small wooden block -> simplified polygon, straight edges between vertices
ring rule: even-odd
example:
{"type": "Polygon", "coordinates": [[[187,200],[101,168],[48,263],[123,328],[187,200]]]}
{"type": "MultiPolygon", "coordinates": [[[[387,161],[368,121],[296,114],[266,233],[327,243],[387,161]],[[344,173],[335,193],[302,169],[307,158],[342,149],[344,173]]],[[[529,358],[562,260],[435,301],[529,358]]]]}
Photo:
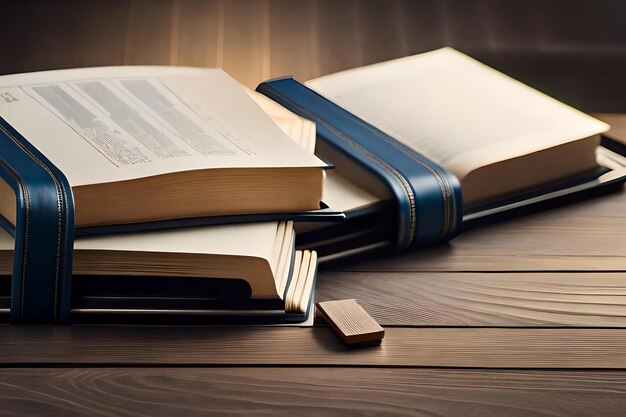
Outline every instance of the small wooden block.
{"type": "Polygon", "coordinates": [[[357,344],[370,344],[374,342],[380,343],[384,336],[384,329],[353,299],[346,300],[328,301],[316,303],[318,310],[335,332],[342,340],[345,343],[350,345],[357,344]]]}

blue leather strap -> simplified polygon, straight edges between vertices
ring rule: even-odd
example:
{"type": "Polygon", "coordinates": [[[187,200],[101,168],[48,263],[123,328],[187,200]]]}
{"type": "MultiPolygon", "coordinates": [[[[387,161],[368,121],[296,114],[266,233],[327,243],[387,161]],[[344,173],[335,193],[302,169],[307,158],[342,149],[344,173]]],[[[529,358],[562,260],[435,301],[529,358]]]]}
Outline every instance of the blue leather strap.
{"type": "Polygon", "coordinates": [[[70,316],[70,306],[74,228],[73,211],[73,198],[70,185],[63,174],[4,120],[0,118],[0,176],[15,191],[16,201],[16,223],[12,232],[15,238],[11,295],[11,323],[68,323],[70,316]]]}
{"type": "Polygon", "coordinates": [[[462,218],[462,195],[458,179],[440,166],[376,128],[291,78],[282,78],[259,84],[257,90],[295,113],[316,123],[318,140],[326,141],[346,157],[351,159],[375,175],[389,190],[395,197],[397,205],[397,238],[396,245],[398,249],[434,243],[450,239],[458,233],[462,218]]]}

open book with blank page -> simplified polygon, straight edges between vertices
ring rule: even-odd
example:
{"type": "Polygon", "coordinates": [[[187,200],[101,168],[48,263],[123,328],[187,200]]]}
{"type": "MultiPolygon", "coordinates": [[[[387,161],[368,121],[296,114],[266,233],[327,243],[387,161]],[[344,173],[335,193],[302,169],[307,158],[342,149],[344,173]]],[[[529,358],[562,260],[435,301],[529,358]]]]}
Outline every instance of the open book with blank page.
{"type": "Polygon", "coordinates": [[[626,178],[626,161],[623,156],[599,145],[601,136],[609,126],[500,73],[453,49],[444,49],[336,73],[301,84],[290,78],[271,80],[258,86],[257,90],[298,115],[315,122],[317,130],[316,154],[335,165],[336,169],[326,175],[326,202],[346,211],[347,221],[338,225],[310,228],[300,241],[319,252],[321,260],[348,258],[374,250],[392,247],[401,249],[449,240],[465,227],[524,212],[621,186],[626,178]]]}

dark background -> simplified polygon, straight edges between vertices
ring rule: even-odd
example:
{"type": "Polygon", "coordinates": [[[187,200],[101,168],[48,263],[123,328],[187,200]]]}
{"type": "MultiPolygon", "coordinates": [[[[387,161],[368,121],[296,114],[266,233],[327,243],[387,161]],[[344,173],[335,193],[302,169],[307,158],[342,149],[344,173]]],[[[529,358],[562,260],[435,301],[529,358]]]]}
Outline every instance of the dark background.
{"type": "Polygon", "coordinates": [[[266,78],[291,74],[302,80],[348,68],[434,49],[443,46],[452,46],[537,88],[584,110],[599,112],[626,112],[626,1],[529,0],[525,1],[481,0],[388,0],[107,0],[37,1],[3,1],[0,74],[59,68],[105,65],[145,64],[203,66],[220,66],[250,88],[266,78]]]}

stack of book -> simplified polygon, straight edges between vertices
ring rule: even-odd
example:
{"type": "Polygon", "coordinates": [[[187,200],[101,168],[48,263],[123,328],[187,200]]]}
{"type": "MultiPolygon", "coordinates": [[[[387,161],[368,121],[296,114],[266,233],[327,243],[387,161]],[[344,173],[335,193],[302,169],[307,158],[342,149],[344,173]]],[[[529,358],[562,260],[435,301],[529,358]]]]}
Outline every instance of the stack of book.
{"type": "Polygon", "coordinates": [[[320,206],[323,189],[323,172],[329,166],[313,155],[309,132],[293,130],[286,134],[260,109],[241,86],[221,70],[154,67],[77,69],[0,77],[2,128],[2,176],[0,180],[0,210],[5,228],[0,234],[0,269],[4,279],[3,306],[13,322],[291,323],[306,322],[311,316],[317,265],[316,251],[295,249],[294,220],[342,219],[342,215],[320,206]]]}
{"type": "Polygon", "coordinates": [[[452,49],[441,50],[335,74],[301,84],[289,77],[268,81],[249,92],[221,70],[159,67],[114,67],[53,71],[0,77],[0,244],[0,298],[5,316],[15,323],[311,323],[318,261],[345,261],[448,241],[467,227],[619,188],[626,178],[626,160],[602,136],[608,126],[495,71],[452,49]]]}

